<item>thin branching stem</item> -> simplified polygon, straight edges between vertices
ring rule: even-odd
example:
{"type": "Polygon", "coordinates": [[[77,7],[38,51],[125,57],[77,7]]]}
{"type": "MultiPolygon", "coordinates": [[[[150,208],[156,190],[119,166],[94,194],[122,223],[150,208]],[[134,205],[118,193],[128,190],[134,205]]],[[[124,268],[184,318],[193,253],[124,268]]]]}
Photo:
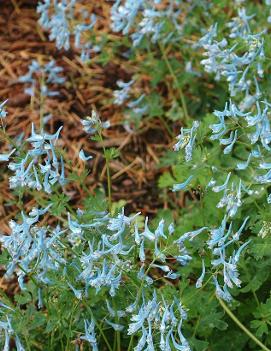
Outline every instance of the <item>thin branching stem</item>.
{"type": "Polygon", "coordinates": [[[171,75],[178,90],[180,97],[184,115],[184,119],[186,123],[190,118],[189,116],[187,107],[183,91],[179,83],[179,81],[169,61],[165,50],[163,45],[160,43],[159,42],[159,46],[164,60],[171,75]]]}
{"type": "Polygon", "coordinates": [[[228,315],[239,327],[239,328],[243,330],[248,337],[254,341],[257,345],[261,347],[262,350],[267,351],[271,351],[269,348],[264,345],[261,341],[244,326],[240,321],[232,312],[224,302],[224,301],[217,297],[218,300],[220,304],[224,310],[228,315]]]}

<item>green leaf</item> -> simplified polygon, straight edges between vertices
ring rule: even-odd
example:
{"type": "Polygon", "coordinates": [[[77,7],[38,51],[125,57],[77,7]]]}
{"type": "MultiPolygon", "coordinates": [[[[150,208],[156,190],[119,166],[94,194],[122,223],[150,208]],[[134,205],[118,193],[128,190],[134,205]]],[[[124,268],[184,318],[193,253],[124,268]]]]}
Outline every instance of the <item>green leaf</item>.
{"type": "Polygon", "coordinates": [[[176,183],[176,182],[172,176],[171,177],[170,173],[166,172],[164,173],[163,173],[161,177],[159,179],[158,184],[159,188],[163,188],[172,187],[172,185],[176,183]]]}
{"type": "Polygon", "coordinates": [[[268,333],[268,326],[266,322],[261,320],[253,320],[251,323],[251,328],[256,329],[256,331],[255,335],[260,338],[265,334],[267,335],[268,333]]]}

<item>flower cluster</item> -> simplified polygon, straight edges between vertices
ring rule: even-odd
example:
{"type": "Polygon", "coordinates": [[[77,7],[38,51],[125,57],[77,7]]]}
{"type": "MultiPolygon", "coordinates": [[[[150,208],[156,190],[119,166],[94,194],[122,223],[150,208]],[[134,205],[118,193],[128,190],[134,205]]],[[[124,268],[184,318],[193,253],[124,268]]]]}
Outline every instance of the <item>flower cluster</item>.
{"type": "Polygon", "coordinates": [[[69,50],[71,46],[71,37],[74,36],[74,44],[81,52],[81,60],[85,61],[89,60],[91,52],[92,51],[96,52],[100,50],[99,46],[93,44],[89,41],[87,41],[82,38],[82,34],[87,34],[91,33],[96,22],[96,16],[93,14],[90,15],[84,11],[81,16],[83,22],[75,24],[77,22],[75,18],[75,6],[78,0],[60,0],[56,1],[48,0],[44,0],[38,4],[37,11],[40,15],[39,23],[46,31],[47,29],[50,33],[49,37],[51,41],[55,40],[57,49],[69,50]]]}
{"type": "Polygon", "coordinates": [[[13,341],[15,338],[15,345],[17,350],[19,351],[23,351],[25,350],[18,335],[16,333],[12,325],[12,317],[11,317],[14,311],[12,308],[0,302],[1,309],[0,312],[1,316],[0,325],[0,331],[1,339],[4,340],[3,349],[4,350],[9,350],[11,339],[12,337],[13,341]]]}
{"type": "Polygon", "coordinates": [[[136,30],[131,35],[134,47],[137,47],[146,35],[150,39],[152,43],[156,43],[161,40],[166,43],[173,40],[174,35],[178,37],[182,31],[182,25],[179,23],[181,10],[179,1],[170,1],[170,4],[161,7],[157,6],[162,2],[159,0],[143,0],[135,1],[127,0],[123,1],[119,0],[112,6],[111,13],[112,29],[116,32],[121,32],[125,35],[129,34],[132,28],[136,30]],[[170,33],[165,29],[169,24],[172,28],[170,33]]]}
{"type": "Polygon", "coordinates": [[[8,168],[16,174],[10,177],[10,187],[13,188],[27,187],[35,189],[39,191],[43,190],[49,194],[52,190],[52,186],[57,183],[63,186],[66,184],[63,156],[58,157],[55,149],[55,145],[59,137],[62,128],[61,126],[55,134],[48,134],[42,131],[41,133],[36,133],[34,124],[32,124],[32,131],[31,136],[26,140],[32,147],[23,157],[19,157],[19,160],[15,160],[9,163],[8,168]]]}
{"type": "Polygon", "coordinates": [[[16,271],[18,277],[18,281],[21,289],[25,291],[24,278],[30,273],[35,272],[35,278],[40,282],[47,284],[51,282],[48,274],[51,270],[58,271],[60,267],[60,264],[64,264],[66,262],[61,252],[62,247],[58,242],[59,238],[64,232],[58,227],[50,232],[49,232],[47,227],[40,227],[36,225],[38,222],[41,216],[45,214],[50,206],[46,207],[48,208],[42,209],[33,208],[28,217],[22,211],[22,223],[19,224],[12,220],[10,223],[11,234],[7,236],[1,235],[0,240],[3,246],[8,252],[10,256],[10,260],[6,272],[6,276],[9,277],[16,271]]]}
{"type": "Polygon", "coordinates": [[[85,132],[88,134],[92,135],[98,133],[102,130],[104,129],[108,129],[110,126],[110,122],[108,121],[102,122],[97,112],[93,110],[91,116],[86,117],[86,119],[81,120],[81,123],[85,132]]]}
{"type": "MultiPolygon", "coordinates": [[[[223,169],[217,169],[213,164],[208,164],[212,177],[206,187],[206,192],[224,193],[215,206],[219,211],[223,210],[224,215],[221,225],[217,228],[209,230],[209,238],[205,243],[212,252],[211,268],[217,296],[227,301],[233,299],[228,289],[232,289],[234,285],[240,287],[241,282],[239,276],[237,265],[242,251],[246,248],[250,241],[248,240],[240,245],[238,249],[232,249],[232,245],[240,242],[240,236],[248,221],[248,216],[244,221],[240,228],[234,233],[234,219],[239,215],[243,205],[250,197],[258,195],[263,189],[259,184],[270,184],[270,163],[265,161],[270,149],[270,125],[269,121],[270,105],[266,100],[259,101],[263,95],[260,89],[259,78],[264,77],[261,66],[264,58],[264,31],[257,34],[251,34],[250,23],[254,16],[246,14],[245,8],[240,8],[237,15],[229,23],[230,33],[229,38],[237,41],[232,47],[228,48],[229,44],[225,38],[220,41],[213,40],[217,35],[217,25],[213,25],[208,32],[199,41],[199,45],[206,49],[205,55],[209,57],[201,62],[208,73],[215,73],[216,80],[225,77],[229,84],[231,99],[225,106],[223,111],[215,110],[213,114],[218,121],[209,125],[212,134],[206,136],[207,142],[216,143],[223,146],[223,152],[225,160],[230,158],[234,160],[232,168],[225,174],[223,169]],[[235,52],[242,41],[248,51],[239,55],[235,52]],[[240,160],[236,150],[244,144],[246,148],[241,157],[245,159],[240,160]],[[253,169],[253,176],[248,179],[245,173],[246,169],[253,169]],[[223,287],[220,286],[220,276],[223,276],[223,287]]],[[[190,128],[182,128],[177,142],[174,147],[175,152],[185,148],[185,160],[193,163],[192,151],[196,144],[197,130],[199,124],[196,120],[190,128]]],[[[197,165],[193,164],[191,168],[191,175],[182,183],[173,185],[173,191],[182,191],[193,181],[193,185],[197,176],[197,165]]],[[[184,247],[185,241],[193,241],[195,237],[208,229],[204,227],[184,234],[175,242],[184,247]]],[[[206,271],[205,263],[202,259],[202,273],[195,286],[201,287],[206,271]]]]}
{"type": "Polygon", "coordinates": [[[188,317],[180,302],[176,299],[169,305],[164,301],[166,300],[159,301],[156,293],[154,293],[152,299],[148,301],[146,301],[143,295],[142,299],[142,303],[139,308],[136,309],[137,313],[133,312],[130,325],[129,324],[128,334],[132,335],[139,332],[140,336],[138,343],[134,350],[139,351],[145,348],[150,351],[154,351],[156,343],[159,343],[159,350],[164,351],[179,350],[190,351],[191,350],[187,341],[183,335],[181,329],[183,321],[188,317]],[[176,334],[178,335],[176,339],[176,334]]]}
{"type": "Polygon", "coordinates": [[[263,38],[264,32],[253,34],[251,33],[249,23],[253,16],[247,16],[244,8],[238,10],[238,16],[227,24],[230,29],[229,40],[225,38],[219,41],[215,40],[217,36],[217,24],[213,25],[209,30],[205,36],[200,39],[198,45],[203,47],[206,51],[204,55],[208,57],[200,62],[208,73],[215,73],[215,79],[219,80],[224,76],[229,84],[229,89],[231,96],[235,96],[241,92],[247,93],[244,102],[244,109],[250,108],[254,101],[262,95],[258,87],[256,73],[261,79],[263,76],[262,64],[265,57],[264,52],[264,40],[263,38]],[[245,53],[238,54],[238,48],[241,46],[246,47],[245,53]],[[237,40],[231,46],[230,39],[237,40]]]}
{"type": "Polygon", "coordinates": [[[29,70],[26,75],[19,77],[19,82],[24,83],[31,84],[31,86],[25,89],[25,93],[29,94],[30,96],[34,96],[37,89],[43,97],[51,97],[59,95],[59,91],[50,90],[48,85],[61,85],[65,82],[66,78],[58,75],[63,72],[63,68],[56,65],[54,60],[52,60],[46,64],[42,65],[34,59],[29,66],[29,70]]]}
{"type": "Polygon", "coordinates": [[[146,102],[146,95],[142,94],[138,97],[134,97],[131,90],[135,82],[132,80],[128,82],[117,81],[117,85],[119,89],[114,90],[113,93],[114,98],[113,103],[116,105],[121,105],[125,104],[127,108],[127,112],[126,119],[124,123],[126,128],[130,133],[131,129],[129,121],[133,119],[138,119],[143,116],[147,114],[149,110],[149,106],[146,102]]]}

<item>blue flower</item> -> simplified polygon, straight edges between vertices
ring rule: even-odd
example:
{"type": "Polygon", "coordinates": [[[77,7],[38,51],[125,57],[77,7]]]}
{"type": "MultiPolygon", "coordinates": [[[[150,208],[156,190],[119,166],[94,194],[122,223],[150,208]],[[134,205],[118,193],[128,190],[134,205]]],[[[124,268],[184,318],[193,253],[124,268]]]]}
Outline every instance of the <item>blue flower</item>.
{"type": "Polygon", "coordinates": [[[6,100],[0,104],[0,117],[2,120],[6,118],[7,114],[6,110],[5,109],[5,104],[6,104],[8,100],[6,100]]]}
{"type": "Polygon", "coordinates": [[[226,179],[224,183],[225,184],[223,184],[219,186],[215,185],[217,186],[212,187],[212,190],[215,192],[219,192],[223,190],[226,190],[228,185],[231,174],[231,173],[230,171],[227,175],[226,179]]]}
{"type": "Polygon", "coordinates": [[[193,231],[187,232],[184,234],[178,239],[174,242],[182,246],[184,242],[184,241],[188,240],[191,241],[197,236],[207,229],[209,228],[207,227],[203,227],[193,231]]]}
{"type": "Polygon", "coordinates": [[[134,83],[134,81],[132,80],[126,83],[120,80],[118,82],[117,80],[117,85],[120,89],[113,91],[114,100],[114,104],[118,105],[122,105],[129,97],[129,94],[131,87],[134,83]]]}
{"type": "Polygon", "coordinates": [[[13,149],[10,153],[6,154],[0,154],[0,162],[9,161],[10,156],[17,150],[15,149],[13,149]]]}
{"type": "Polygon", "coordinates": [[[111,9],[111,22],[112,20],[111,26],[113,31],[118,32],[122,31],[124,35],[129,33],[130,30],[133,25],[138,12],[141,9],[143,5],[145,0],[137,0],[139,1],[127,0],[125,2],[123,6],[121,2],[121,0],[117,0],[111,9]]]}
{"type": "Polygon", "coordinates": [[[182,190],[184,190],[191,181],[193,178],[192,174],[191,176],[189,176],[187,180],[182,183],[178,184],[174,184],[173,187],[172,191],[174,192],[182,190]]]}
{"type": "Polygon", "coordinates": [[[220,139],[220,143],[223,145],[229,145],[223,150],[224,154],[229,154],[232,150],[235,143],[237,139],[238,132],[236,129],[234,132],[232,131],[229,138],[225,139],[220,139]]]}
{"type": "Polygon", "coordinates": [[[201,288],[203,283],[203,280],[205,276],[205,264],[203,258],[202,260],[202,272],[199,278],[197,279],[196,284],[196,288],[201,288]]]}
{"type": "Polygon", "coordinates": [[[95,331],[95,321],[93,317],[92,318],[90,322],[88,320],[84,320],[85,330],[85,334],[80,337],[81,341],[82,340],[88,341],[91,346],[93,351],[98,351],[98,346],[95,331]]]}
{"type": "Polygon", "coordinates": [[[100,130],[109,128],[110,126],[110,122],[108,121],[102,122],[97,112],[93,110],[92,113],[91,117],[86,117],[86,119],[80,121],[82,122],[83,128],[85,132],[92,135],[96,133],[96,132],[100,130]]]}
{"type": "Polygon", "coordinates": [[[226,285],[223,286],[223,289],[221,288],[219,284],[216,276],[214,276],[213,279],[215,285],[216,291],[216,295],[220,298],[226,301],[226,302],[230,302],[232,301],[232,297],[229,292],[226,285]]]}
{"type": "Polygon", "coordinates": [[[39,86],[40,92],[43,96],[56,96],[60,93],[49,89],[49,85],[53,84],[58,85],[63,85],[66,79],[58,74],[63,73],[63,68],[56,65],[55,61],[52,60],[46,64],[42,65],[35,60],[33,60],[29,66],[27,74],[23,76],[19,77],[18,81],[22,83],[28,83],[32,85],[24,90],[26,94],[33,96],[35,95],[35,91],[39,86]]]}
{"type": "Polygon", "coordinates": [[[84,151],[82,148],[79,152],[79,158],[83,161],[87,161],[93,158],[93,156],[89,155],[90,156],[86,156],[84,151]]]}
{"type": "Polygon", "coordinates": [[[193,128],[181,128],[181,134],[177,136],[177,138],[178,142],[174,145],[174,150],[177,151],[183,148],[185,149],[185,158],[186,162],[187,162],[191,161],[192,157],[193,148],[195,143],[196,138],[196,134],[195,133],[199,126],[199,122],[198,121],[194,121],[192,127],[193,128]]]}

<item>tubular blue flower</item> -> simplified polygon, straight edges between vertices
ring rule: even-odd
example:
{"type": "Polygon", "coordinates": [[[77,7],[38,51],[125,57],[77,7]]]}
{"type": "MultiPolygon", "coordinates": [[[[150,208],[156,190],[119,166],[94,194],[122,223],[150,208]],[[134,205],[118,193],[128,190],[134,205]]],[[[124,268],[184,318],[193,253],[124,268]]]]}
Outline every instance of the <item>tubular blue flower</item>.
{"type": "Polygon", "coordinates": [[[227,188],[231,174],[231,172],[229,172],[224,183],[225,184],[223,184],[220,186],[216,186],[212,187],[212,190],[215,192],[219,192],[223,190],[227,189],[227,188]]]}
{"type": "Polygon", "coordinates": [[[42,307],[44,306],[43,303],[42,294],[42,290],[40,287],[38,290],[38,309],[44,308],[42,307]]]}
{"type": "Polygon", "coordinates": [[[75,296],[78,300],[82,300],[83,293],[82,290],[79,290],[73,287],[73,285],[71,283],[67,282],[67,284],[69,287],[73,292],[75,296]]]}
{"type": "Polygon", "coordinates": [[[232,189],[226,188],[223,196],[220,200],[216,207],[219,208],[226,207],[226,210],[229,217],[233,217],[237,212],[238,208],[241,207],[242,203],[242,198],[241,200],[242,194],[242,181],[240,178],[238,186],[236,183],[232,183],[231,188],[232,189]]]}
{"type": "Polygon", "coordinates": [[[66,262],[61,253],[60,248],[56,240],[65,231],[60,231],[59,227],[58,227],[50,233],[47,232],[49,228],[39,227],[35,224],[39,221],[39,213],[34,216],[26,216],[22,211],[22,222],[20,225],[14,221],[10,221],[11,234],[8,236],[1,235],[0,238],[2,245],[8,252],[11,257],[7,265],[6,276],[11,276],[19,265],[21,267],[16,272],[20,285],[24,290],[24,283],[23,281],[26,274],[32,272],[37,280],[46,284],[50,284],[50,280],[47,276],[48,271],[58,271],[59,267],[66,262]]]}
{"type": "Polygon", "coordinates": [[[180,276],[181,275],[174,272],[171,271],[167,273],[164,277],[169,279],[174,280],[178,279],[180,276]]]}
{"type": "Polygon", "coordinates": [[[248,240],[248,241],[241,245],[237,251],[238,252],[234,252],[232,260],[235,263],[233,264],[237,264],[240,258],[240,256],[243,250],[248,246],[251,241],[252,240],[248,240]]]}
{"type": "Polygon", "coordinates": [[[225,285],[229,287],[229,288],[233,288],[233,284],[234,284],[238,287],[239,287],[241,286],[241,282],[239,278],[238,279],[239,275],[236,264],[232,262],[232,258],[230,258],[229,262],[224,261],[223,264],[223,273],[224,281],[225,285]]]}
{"type": "Polygon", "coordinates": [[[82,340],[88,341],[91,346],[93,351],[98,351],[98,346],[95,331],[95,321],[93,317],[92,318],[90,323],[88,320],[84,320],[85,328],[85,334],[80,337],[81,341],[82,340]]]}
{"type": "Polygon", "coordinates": [[[172,191],[174,192],[182,190],[184,190],[191,181],[193,178],[192,174],[191,176],[189,176],[187,180],[182,183],[176,184],[173,185],[173,187],[172,191]]]}
{"type": "Polygon", "coordinates": [[[107,324],[112,327],[115,331],[122,331],[124,329],[124,325],[119,324],[115,323],[112,322],[107,319],[105,319],[106,324],[107,324]]]}
{"type": "Polygon", "coordinates": [[[243,170],[247,169],[250,163],[252,157],[252,153],[249,153],[247,160],[244,162],[238,162],[236,166],[236,169],[239,170],[243,170]]]}
{"type": "Polygon", "coordinates": [[[174,149],[175,151],[179,151],[180,149],[185,148],[185,158],[186,162],[187,162],[191,161],[192,157],[193,148],[195,143],[196,135],[195,133],[199,126],[199,122],[198,121],[194,121],[192,127],[193,128],[181,128],[181,133],[177,137],[178,142],[174,145],[174,149]]]}
{"type": "Polygon", "coordinates": [[[93,158],[93,156],[89,155],[90,156],[86,156],[84,151],[82,148],[79,153],[79,158],[83,161],[87,161],[93,158]]]}
{"type": "Polygon", "coordinates": [[[57,91],[53,91],[49,89],[49,84],[59,85],[63,85],[66,79],[58,75],[63,72],[63,68],[56,65],[55,61],[52,60],[46,64],[41,65],[34,59],[29,66],[27,74],[23,76],[19,77],[18,81],[22,83],[28,83],[32,85],[25,89],[25,93],[34,96],[35,92],[39,85],[40,93],[44,96],[55,96],[59,94],[57,91]]]}
{"type": "Polygon", "coordinates": [[[176,243],[180,245],[181,245],[187,240],[191,241],[197,236],[203,232],[205,230],[209,228],[207,227],[203,227],[193,231],[187,232],[184,234],[178,239],[174,242],[176,243]]]}
{"type": "Polygon", "coordinates": [[[179,263],[183,266],[187,265],[190,261],[191,259],[192,261],[192,258],[188,253],[185,247],[182,247],[180,250],[179,254],[176,256],[173,257],[177,260],[178,264],[179,263]]]}
{"type": "Polygon", "coordinates": [[[244,8],[239,8],[238,11],[238,16],[233,18],[232,19],[227,25],[230,29],[230,33],[229,37],[232,38],[238,38],[236,37],[245,38],[251,32],[249,22],[255,15],[254,14],[249,16],[246,13],[246,9],[244,8]]]}
{"type": "MultiPolygon", "coordinates": [[[[228,145],[224,150],[223,153],[226,154],[228,154],[232,152],[233,147],[236,142],[238,134],[238,132],[236,129],[233,133],[232,131],[230,138],[226,140],[226,139],[223,140],[224,144],[223,143],[221,144],[225,145],[229,144],[228,145]]],[[[221,143],[221,138],[220,141],[221,143]]]]}
{"type": "Polygon", "coordinates": [[[152,241],[154,241],[156,237],[154,233],[150,231],[150,230],[148,226],[148,217],[146,217],[145,220],[145,224],[144,231],[140,234],[149,240],[152,241]]]}
{"type": "Polygon", "coordinates": [[[124,232],[127,226],[128,228],[134,220],[140,213],[138,213],[130,217],[125,216],[124,212],[124,208],[122,208],[121,213],[120,211],[116,217],[109,218],[107,228],[111,231],[117,233],[112,234],[110,240],[114,240],[120,237],[124,232]]]}
{"type": "Polygon", "coordinates": [[[216,23],[210,27],[207,32],[203,37],[201,37],[198,43],[199,47],[200,46],[210,45],[215,37],[217,36],[217,23],[216,23]]]}
{"type": "Polygon", "coordinates": [[[225,234],[226,224],[227,220],[227,216],[225,215],[223,219],[220,227],[215,229],[211,230],[211,239],[208,240],[207,243],[210,249],[211,248],[212,248],[222,240],[225,234]]]}
{"type": "Polygon", "coordinates": [[[81,121],[84,130],[87,134],[91,134],[91,135],[95,134],[98,130],[106,129],[110,127],[110,122],[108,121],[102,122],[97,112],[93,110],[91,116],[92,117],[86,117],[86,119],[82,120],[81,121]]]}
{"type": "Polygon", "coordinates": [[[174,223],[171,223],[168,227],[168,229],[169,235],[173,235],[174,231],[175,233],[175,228],[174,223]]]}
{"type": "Polygon", "coordinates": [[[139,245],[141,242],[141,238],[139,233],[138,226],[137,222],[135,222],[134,227],[134,236],[136,244],[139,245]]]}
{"type": "Polygon", "coordinates": [[[131,89],[131,87],[134,83],[134,81],[132,80],[126,83],[120,80],[118,81],[117,82],[117,86],[121,89],[116,90],[113,92],[114,100],[114,104],[118,105],[122,105],[129,97],[129,93],[131,89]]]}
{"type": "Polygon", "coordinates": [[[134,351],[142,351],[147,341],[147,331],[145,327],[143,325],[141,332],[142,335],[141,336],[137,344],[134,349],[134,351]]]}
{"type": "Polygon", "coordinates": [[[248,96],[248,90],[251,89],[250,71],[252,74],[255,67],[258,71],[260,76],[262,76],[262,72],[261,68],[258,69],[264,56],[263,49],[263,43],[264,41],[262,36],[264,32],[252,34],[249,27],[248,21],[252,16],[247,16],[244,9],[240,9],[238,13],[238,18],[233,19],[228,25],[231,29],[229,38],[239,38],[239,43],[235,43],[230,49],[227,39],[224,38],[220,41],[215,40],[217,33],[217,25],[211,27],[209,32],[198,42],[198,45],[203,47],[205,50],[204,56],[208,57],[200,62],[208,73],[215,73],[215,79],[220,80],[223,76],[228,83],[231,96],[236,96],[237,93],[245,91],[248,96]],[[247,48],[247,52],[239,56],[236,52],[240,45],[237,45],[241,42],[247,48]]]}
{"type": "Polygon", "coordinates": [[[116,317],[121,318],[126,316],[126,312],[121,310],[116,310],[111,307],[109,302],[110,301],[106,300],[106,303],[108,311],[111,317],[116,317]]]}
{"type": "Polygon", "coordinates": [[[145,281],[147,285],[152,285],[153,283],[153,279],[147,275],[145,273],[144,264],[143,264],[140,269],[137,275],[137,278],[142,281],[145,281]]]}
{"type": "Polygon", "coordinates": [[[15,338],[15,343],[17,351],[25,351],[25,350],[20,340],[20,339],[16,333],[15,338]]]}
{"type": "Polygon", "coordinates": [[[141,94],[137,99],[128,103],[127,106],[130,108],[134,108],[138,106],[143,100],[145,98],[145,94],[141,94]]]}
{"type": "Polygon", "coordinates": [[[5,162],[9,161],[10,156],[17,150],[15,149],[13,149],[10,153],[6,154],[0,154],[0,162],[5,162]]]}
{"type": "Polygon", "coordinates": [[[174,348],[175,350],[184,351],[189,351],[191,350],[187,342],[184,343],[186,344],[178,344],[172,332],[172,329],[170,332],[171,339],[173,343],[174,348]]]}
{"type": "Polygon", "coordinates": [[[216,291],[216,295],[220,298],[226,301],[226,302],[230,302],[232,301],[232,297],[229,293],[227,289],[226,285],[224,285],[223,289],[221,288],[219,284],[216,275],[213,279],[215,285],[216,291]]]}
{"type": "Polygon", "coordinates": [[[94,26],[97,20],[97,19],[96,15],[92,14],[91,14],[90,18],[90,22],[89,24],[81,23],[76,25],[74,29],[75,45],[76,48],[81,48],[82,46],[81,39],[81,35],[83,32],[90,31],[94,26]]]}
{"type": "Polygon", "coordinates": [[[141,262],[144,262],[146,257],[145,256],[144,243],[144,239],[141,241],[139,253],[139,257],[141,262]]]}
{"type": "Polygon", "coordinates": [[[199,278],[197,279],[196,284],[196,288],[201,288],[203,283],[203,280],[205,276],[205,264],[203,258],[202,260],[202,272],[199,278]]]}
{"type": "Polygon", "coordinates": [[[50,27],[50,32],[49,39],[53,41],[54,39],[56,42],[56,47],[59,49],[65,48],[63,49],[68,50],[70,47],[70,37],[69,24],[68,20],[66,16],[66,11],[67,7],[62,2],[57,4],[54,8],[55,10],[55,14],[53,14],[51,18],[49,23],[50,27]]]}
{"type": "Polygon", "coordinates": [[[249,216],[247,216],[243,222],[241,226],[236,233],[233,234],[233,239],[236,241],[240,239],[240,234],[241,236],[242,232],[246,225],[249,219],[249,216]]]}
{"type": "Polygon", "coordinates": [[[0,119],[2,119],[2,120],[6,118],[7,114],[6,109],[5,111],[5,106],[8,100],[3,101],[0,105],[0,119]]]}
{"type": "Polygon", "coordinates": [[[164,233],[164,225],[165,221],[163,218],[161,221],[160,219],[157,229],[155,231],[155,235],[156,239],[160,238],[161,237],[165,239],[167,239],[167,237],[164,233]]]}

